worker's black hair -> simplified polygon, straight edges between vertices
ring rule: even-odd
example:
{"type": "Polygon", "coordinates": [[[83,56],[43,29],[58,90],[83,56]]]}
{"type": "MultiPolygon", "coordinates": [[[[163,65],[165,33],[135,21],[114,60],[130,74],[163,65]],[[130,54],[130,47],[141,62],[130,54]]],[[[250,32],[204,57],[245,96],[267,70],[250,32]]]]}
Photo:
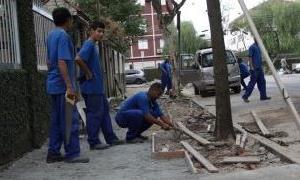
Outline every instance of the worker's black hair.
{"type": "Polygon", "coordinates": [[[62,25],[70,19],[72,18],[72,16],[70,12],[67,8],[63,7],[57,7],[59,8],[55,8],[52,13],[52,18],[53,16],[54,23],[56,26],[60,26],[62,25]]]}
{"type": "Polygon", "coordinates": [[[162,91],[162,84],[158,82],[155,83],[154,83],[150,86],[149,90],[153,90],[158,91],[156,90],[162,91]]]}
{"type": "Polygon", "coordinates": [[[99,28],[105,29],[105,24],[101,21],[94,21],[90,23],[90,28],[93,30],[97,30],[95,29],[99,28]]]}

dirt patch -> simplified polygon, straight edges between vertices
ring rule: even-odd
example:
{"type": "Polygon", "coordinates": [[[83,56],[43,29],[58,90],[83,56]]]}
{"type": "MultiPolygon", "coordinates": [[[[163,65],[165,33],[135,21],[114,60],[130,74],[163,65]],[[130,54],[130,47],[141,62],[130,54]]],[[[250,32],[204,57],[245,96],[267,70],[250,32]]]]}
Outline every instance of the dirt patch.
{"type": "MultiPolygon", "coordinates": [[[[155,151],[173,151],[182,150],[183,146],[179,143],[182,141],[188,142],[194,149],[209,160],[212,164],[218,168],[220,172],[229,172],[255,169],[270,166],[280,166],[288,163],[283,161],[277,156],[273,154],[263,147],[256,141],[250,139],[246,142],[246,146],[243,148],[232,143],[216,141],[213,135],[213,132],[215,117],[205,110],[190,101],[190,99],[184,98],[177,98],[176,100],[164,99],[160,100],[162,107],[172,115],[174,121],[180,121],[191,131],[211,142],[211,145],[203,146],[189,136],[173,131],[175,130],[167,131],[159,131],[156,135],[155,151]],[[254,156],[260,159],[260,163],[238,163],[224,164],[223,161],[224,157],[230,157],[232,156],[237,156],[241,157],[246,156],[254,156]]],[[[192,158],[195,167],[198,169],[199,173],[204,174],[209,173],[196,159],[192,158]]],[[[244,123],[243,126],[253,131],[259,131],[259,130],[255,123],[244,123]]],[[[286,136],[285,132],[273,132],[274,135],[279,136],[286,136]]]]}

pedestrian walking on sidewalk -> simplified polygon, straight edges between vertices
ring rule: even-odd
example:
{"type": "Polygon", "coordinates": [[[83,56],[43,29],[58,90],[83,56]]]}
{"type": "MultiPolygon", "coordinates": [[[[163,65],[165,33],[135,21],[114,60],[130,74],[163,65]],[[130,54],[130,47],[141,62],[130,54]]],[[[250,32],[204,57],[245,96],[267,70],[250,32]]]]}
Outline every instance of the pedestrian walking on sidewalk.
{"type": "Polygon", "coordinates": [[[56,26],[49,34],[47,38],[47,64],[48,68],[47,83],[47,93],[51,95],[52,101],[51,116],[51,120],[49,134],[49,142],[47,159],[47,163],[57,162],[65,160],[65,162],[74,163],[86,163],[90,160],[80,156],[79,129],[79,116],[75,106],[73,110],[71,132],[69,140],[67,141],[65,130],[66,129],[65,108],[65,95],[72,100],[76,100],[75,90],[75,65],[74,58],[75,60],[74,47],[71,39],[66,31],[72,26],[72,18],[68,9],[60,7],[53,10],[52,16],[56,26]],[[61,155],[60,151],[62,144],[64,144],[65,156],[61,155]]]}
{"type": "Polygon", "coordinates": [[[79,66],[81,70],[80,75],[80,79],[84,79],[80,84],[82,95],[84,99],[86,104],[87,126],[88,142],[91,150],[96,150],[107,149],[111,145],[115,145],[120,144],[124,141],[119,140],[119,139],[114,132],[112,126],[111,118],[109,112],[109,105],[104,90],[103,78],[103,74],[101,64],[101,57],[99,53],[99,47],[97,43],[102,40],[105,30],[105,26],[103,22],[97,21],[93,21],[90,26],[90,34],[89,38],[85,41],[82,47],[76,57],[76,62],[79,66]],[[102,144],[99,138],[99,133],[101,127],[105,140],[107,144],[102,144]]]}
{"type": "Polygon", "coordinates": [[[272,97],[268,97],[266,93],[266,83],[264,75],[263,68],[262,60],[261,51],[256,40],[257,39],[254,39],[255,43],[250,46],[249,50],[249,54],[250,74],[250,81],[243,96],[242,97],[243,101],[248,103],[249,102],[248,98],[249,98],[254,88],[254,87],[256,83],[260,93],[260,100],[270,100],[271,98],[272,97]]]}
{"type": "Polygon", "coordinates": [[[156,100],[161,96],[163,92],[162,89],[162,85],[159,83],[154,83],[149,88],[148,92],[140,92],[130,97],[122,103],[120,108],[116,115],[115,119],[118,125],[122,128],[127,128],[128,130],[126,136],[126,143],[141,143],[148,138],[147,137],[140,135],[154,124],[160,125],[163,129],[168,130],[173,127],[172,123],[168,117],[164,116],[156,100]]]}

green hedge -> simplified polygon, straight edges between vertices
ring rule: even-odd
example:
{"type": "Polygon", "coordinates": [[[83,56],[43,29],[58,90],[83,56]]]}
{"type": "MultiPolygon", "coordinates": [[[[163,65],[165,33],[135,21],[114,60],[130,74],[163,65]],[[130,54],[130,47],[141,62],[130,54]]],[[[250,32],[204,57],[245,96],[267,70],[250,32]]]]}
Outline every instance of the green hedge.
{"type": "Polygon", "coordinates": [[[21,71],[0,71],[0,99],[1,97],[0,106],[0,164],[6,163],[15,158],[20,156],[27,151],[31,149],[30,133],[28,113],[29,109],[28,102],[28,94],[26,82],[27,80],[27,72],[19,70],[21,71]]]}
{"type": "Polygon", "coordinates": [[[45,93],[44,86],[45,79],[43,74],[40,74],[35,83],[35,99],[36,104],[30,104],[30,93],[28,91],[28,73],[23,70],[1,70],[0,73],[0,115],[0,165],[7,163],[10,161],[20,157],[25,153],[34,148],[40,147],[45,142],[48,133],[49,115],[49,100],[45,93]],[[35,109],[35,113],[31,113],[31,108],[35,109]]]}

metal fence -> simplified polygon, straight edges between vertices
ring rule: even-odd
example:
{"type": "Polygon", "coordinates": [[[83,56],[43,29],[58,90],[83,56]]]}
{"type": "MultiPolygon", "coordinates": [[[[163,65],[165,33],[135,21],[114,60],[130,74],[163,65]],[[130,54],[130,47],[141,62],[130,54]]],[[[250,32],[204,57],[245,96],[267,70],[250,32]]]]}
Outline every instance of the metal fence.
{"type": "Polygon", "coordinates": [[[106,88],[105,86],[106,92],[108,97],[114,96],[116,97],[119,95],[124,95],[125,93],[125,76],[124,72],[125,56],[111,48],[109,45],[103,43],[100,45],[102,49],[102,65],[106,88]]]}
{"type": "Polygon", "coordinates": [[[37,61],[37,66],[38,70],[47,70],[47,59],[46,40],[48,34],[54,27],[54,25],[52,17],[50,13],[45,9],[43,9],[42,5],[39,0],[35,0],[33,3],[34,24],[34,26],[36,43],[37,61]]]}
{"type": "Polygon", "coordinates": [[[0,0],[0,68],[20,68],[21,63],[20,59],[20,55],[19,38],[18,30],[17,11],[16,0],[0,0]]]}

